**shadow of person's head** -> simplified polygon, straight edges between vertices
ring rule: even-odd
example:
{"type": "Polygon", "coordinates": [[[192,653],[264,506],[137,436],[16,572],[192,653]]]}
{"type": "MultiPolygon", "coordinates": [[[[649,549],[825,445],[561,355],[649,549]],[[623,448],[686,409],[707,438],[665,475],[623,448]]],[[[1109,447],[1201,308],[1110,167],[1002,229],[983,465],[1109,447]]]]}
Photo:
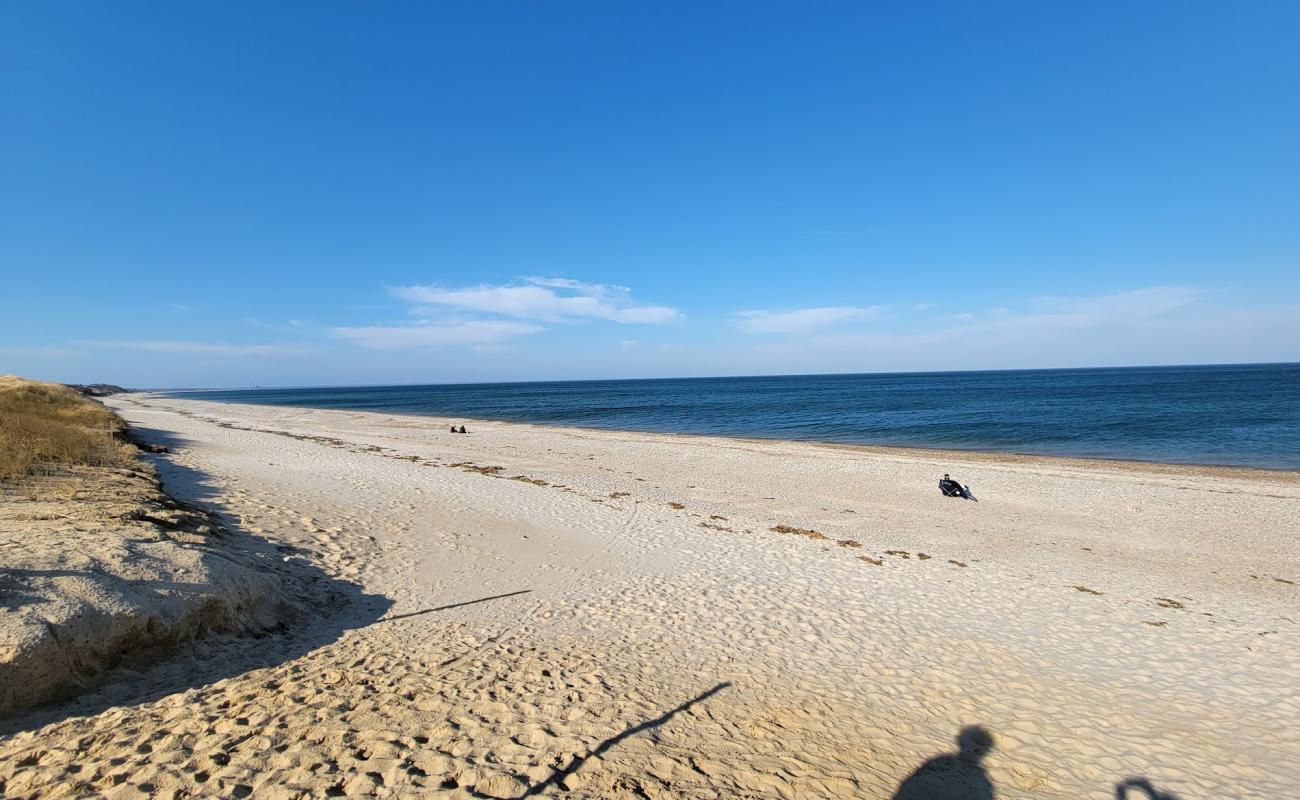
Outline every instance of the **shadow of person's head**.
{"type": "Polygon", "coordinates": [[[974,764],[982,760],[996,745],[993,735],[986,729],[981,726],[975,725],[963,728],[957,738],[959,750],[958,757],[963,761],[974,764]]]}
{"type": "Polygon", "coordinates": [[[995,738],[985,727],[973,725],[961,729],[956,738],[958,750],[937,755],[927,760],[901,782],[892,800],[993,800],[996,794],[993,783],[981,761],[995,746],[995,738]]]}

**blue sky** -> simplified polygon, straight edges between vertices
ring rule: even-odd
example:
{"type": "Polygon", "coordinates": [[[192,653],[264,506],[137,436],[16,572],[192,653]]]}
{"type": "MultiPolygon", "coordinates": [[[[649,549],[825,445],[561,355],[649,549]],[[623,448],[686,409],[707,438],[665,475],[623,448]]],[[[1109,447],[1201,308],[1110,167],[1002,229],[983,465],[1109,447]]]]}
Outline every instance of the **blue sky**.
{"type": "Polygon", "coordinates": [[[1300,3],[988,3],[83,3],[0,3],[0,373],[145,386],[283,385],[1036,367],[1300,360],[1300,3]]]}

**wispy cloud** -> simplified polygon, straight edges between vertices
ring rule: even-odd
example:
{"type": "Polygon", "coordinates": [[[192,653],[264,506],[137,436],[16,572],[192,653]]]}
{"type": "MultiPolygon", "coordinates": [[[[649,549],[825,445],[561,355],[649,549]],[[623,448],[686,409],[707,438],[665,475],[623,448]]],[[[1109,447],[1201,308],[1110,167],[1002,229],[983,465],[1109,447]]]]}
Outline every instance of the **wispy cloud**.
{"type": "Polygon", "coordinates": [[[513,284],[452,288],[430,285],[399,286],[388,289],[393,296],[412,305],[407,311],[416,321],[409,323],[335,327],[333,335],[375,349],[466,346],[485,353],[503,350],[512,339],[545,331],[545,324],[598,320],[626,324],[663,324],[683,317],[677,309],[637,302],[627,287],[557,278],[526,277],[513,284]]]}
{"type": "MultiPolygon", "coordinates": [[[[1217,357],[1207,332],[1212,327],[1221,327],[1230,312],[1204,304],[1205,291],[1194,287],[1159,286],[1092,296],[1035,298],[1018,309],[999,308],[934,317],[923,330],[829,331],[800,341],[805,359],[820,357],[856,364],[851,368],[893,368],[920,369],[957,367],[946,354],[961,353],[969,368],[1134,363],[1183,363],[1217,357]]],[[[1261,319],[1260,328],[1275,324],[1261,319]]]]}
{"type": "Polygon", "coordinates": [[[516,337],[539,332],[544,328],[534,323],[505,320],[471,320],[463,322],[443,323],[428,321],[398,326],[339,327],[334,329],[335,336],[353,341],[363,346],[378,349],[394,349],[464,345],[481,347],[501,344],[516,337]]]}
{"type": "Polygon", "coordinates": [[[64,358],[76,355],[76,351],[61,346],[9,346],[0,348],[0,355],[19,357],[44,358],[64,358]]]}
{"type": "Polygon", "coordinates": [[[104,349],[129,350],[160,353],[220,356],[261,356],[294,355],[311,352],[311,348],[305,345],[293,344],[262,344],[240,345],[174,340],[87,340],[78,343],[85,346],[104,349]]]}
{"type": "Polygon", "coordinates": [[[559,322],[586,319],[600,319],[625,324],[663,324],[682,318],[682,313],[675,308],[641,303],[633,299],[627,287],[557,278],[525,277],[521,283],[504,285],[481,285],[464,288],[447,288],[436,286],[411,286],[395,287],[390,290],[394,296],[411,303],[466,312],[486,313],[515,318],[549,322],[559,322]]]}
{"type": "Polygon", "coordinates": [[[311,326],[313,323],[308,320],[291,319],[281,323],[268,322],[254,318],[246,317],[241,321],[250,326],[267,330],[275,330],[282,331],[291,330],[297,328],[303,328],[311,326]]]}
{"type": "Polygon", "coordinates": [[[751,310],[736,312],[733,317],[734,323],[742,330],[761,333],[804,333],[850,322],[859,322],[879,319],[886,313],[883,306],[858,307],[854,306],[834,306],[805,308],[781,311],[751,310]]]}
{"type": "Polygon", "coordinates": [[[1002,307],[982,312],[967,312],[950,315],[944,319],[955,324],[952,329],[967,333],[1004,332],[1038,330],[1055,330],[1104,326],[1117,323],[1133,323],[1158,318],[1192,305],[1204,296],[1204,291],[1196,287],[1158,286],[1095,296],[1079,297],[1042,297],[1031,300],[1026,309],[1018,311],[1002,307]]]}
{"type": "Polygon", "coordinates": [[[1173,286],[1157,286],[1093,297],[1043,297],[1034,301],[1035,307],[1047,313],[1075,315],[1089,319],[1123,316],[1149,317],[1166,313],[1191,304],[1203,296],[1203,290],[1195,287],[1173,286]]]}
{"type": "MultiPolygon", "coordinates": [[[[1015,311],[1002,307],[979,312],[967,311],[943,315],[933,320],[947,325],[924,335],[931,338],[945,330],[967,334],[1036,329],[1055,329],[1096,326],[1119,320],[1132,321],[1155,318],[1192,305],[1204,296],[1204,290],[1195,287],[1158,286],[1102,295],[1078,297],[1040,297],[1029,301],[1024,309],[1015,311]]],[[[732,322],[742,330],[755,333],[818,334],[822,340],[875,340],[895,336],[889,331],[858,332],[833,330],[852,323],[883,320],[886,316],[921,314],[937,307],[932,302],[894,308],[879,305],[815,307],[776,311],[758,309],[733,313],[732,322]]]]}

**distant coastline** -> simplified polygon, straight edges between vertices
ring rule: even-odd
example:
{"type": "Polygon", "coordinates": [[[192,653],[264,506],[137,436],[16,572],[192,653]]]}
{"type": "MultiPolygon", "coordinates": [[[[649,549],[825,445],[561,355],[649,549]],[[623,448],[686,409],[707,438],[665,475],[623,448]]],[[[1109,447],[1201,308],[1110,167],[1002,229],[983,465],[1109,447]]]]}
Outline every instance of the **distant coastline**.
{"type": "Polygon", "coordinates": [[[1143,367],[943,373],[624,380],[285,389],[183,391],[175,395],[216,401],[434,416],[595,429],[812,442],[823,444],[1179,465],[1292,471],[1300,468],[1300,411],[1292,399],[1300,380],[1300,363],[1182,367],[1143,367]]]}

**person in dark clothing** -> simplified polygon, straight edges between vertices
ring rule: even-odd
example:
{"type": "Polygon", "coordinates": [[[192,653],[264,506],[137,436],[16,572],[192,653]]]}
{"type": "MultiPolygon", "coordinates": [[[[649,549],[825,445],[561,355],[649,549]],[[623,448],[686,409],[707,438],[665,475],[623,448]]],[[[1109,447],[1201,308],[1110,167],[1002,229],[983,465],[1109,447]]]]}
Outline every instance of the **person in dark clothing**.
{"type": "Polygon", "coordinates": [[[976,500],[968,486],[961,484],[950,478],[949,474],[945,473],[939,483],[939,487],[943,495],[949,497],[957,497],[974,501],[976,500]]]}
{"type": "Polygon", "coordinates": [[[958,738],[959,752],[942,754],[928,760],[903,781],[893,796],[893,800],[992,800],[995,796],[994,786],[981,762],[985,755],[994,748],[994,737],[982,726],[970,726],[961,730],[958,738]]]}
{"type": "Polygon", "coordinates": [[[461,425],[459,429],[459,433],[464,434],[468,433],[464,425],[461,425]]]}
{"type": "Polygon", "coordinates": [[[450,427],[450,432],[454,434],[459,432],[458,431],[457,429],[454,425],[450,427]]]}

